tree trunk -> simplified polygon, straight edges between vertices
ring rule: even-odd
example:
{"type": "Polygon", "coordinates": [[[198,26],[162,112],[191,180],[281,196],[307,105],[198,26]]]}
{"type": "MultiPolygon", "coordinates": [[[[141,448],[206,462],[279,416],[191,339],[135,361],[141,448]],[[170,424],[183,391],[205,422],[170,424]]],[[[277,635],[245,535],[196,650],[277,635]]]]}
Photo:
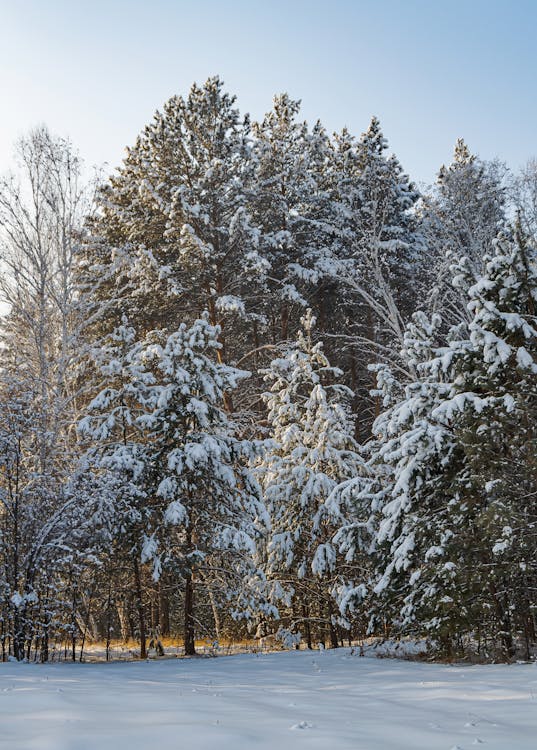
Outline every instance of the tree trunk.
{"type": "Polygon", "coordinates": [[[41,646],[40,661],[44,663],[49,661],[49,642],[48,627],[45,627],[44,629],[41,646]]]}
{"type": "Polygon", "coordinates": [[[309,617],[309,609],[307,605],[303,603],[302,608],[302,615],[304,620],[304,624],[306,639],[307,647],[310,651],[312,648],[312,642],[311,627],[309,617]]]}
{"type": "Polygon", "coordinates": [[[211,586],[208,586],[208,592],[209,598],[212,610],[214,623],[216,640],[220,642],[220,636],[221,626],[220,617],[217,606],[213,591],[211,586]]]}
{"type": "Polygon", "coordinates": [[[328,602],[328,615],[330,635],[330,640],[331,648],[338,648],[339,645],[337,628],[334,624],[332,619],[333,613],[333,607],[331,599],[329,597],[328,602]]]}
{"type": "Polygon", "coordinates": [[[194,615],[194,596],[192,576],[192,572],[188,571],[186,575],[185,585],[184,606],[184,647],[185,655],[196,655],[195,646],[194,615]]]}
{"type": "Polygon", "coordinates": [[[170,632],[170,605],[165,586],[161,581],[159,581],[158,588],[159,601],[160,619],[160,635],[163,637],[169,636],[170,632]]]}
{"type": "Polygon", "coordinates": [[[511,620],[508,607],[508,603],[506,600],[504,605],[500,599],[500,595],[494,583],[490,582],[489,587],[492,594],[498,623],[500,627],[500,640],[504,659],[509,660],[514,654],[514,649],[511,620]]]}
{"type": "Polygon", "coordinates": [[[130,633],[130,629],[128,615],[127,606],[126,602],[124,598],[119,598],[121,599],[116,600],[115,606],[119,621],[121,634],[121,637],[124,643],[128,642],[130,633]]]}
{"type": "Polygon", "coordinates": [[[281,335],[281,339],[284,341],[288,339],[289,333],[289,308],[287,303],[283,303],[281,310],[280,327],[281,335]]]}
{"type": "Polygon", "coordinates": [[[14,630],[13,645],[14,655],[17,661],[23,661],[25,657],[25,643],[26,639],[25,628],[25,622],[26,608],[21,612],[19,608],[15,608],[15,612],[13,620],[14,624],[14,630]]]}
{"type": "Polygon", "coordinates": [[[137,609],[138,613],[139,627],[140,653],[140,658],[143,659],[147,658],[146,639],[146,628],[144,611],[140,569],[137,554],[135,554],[134,561],[135,592],[137,609]]]}

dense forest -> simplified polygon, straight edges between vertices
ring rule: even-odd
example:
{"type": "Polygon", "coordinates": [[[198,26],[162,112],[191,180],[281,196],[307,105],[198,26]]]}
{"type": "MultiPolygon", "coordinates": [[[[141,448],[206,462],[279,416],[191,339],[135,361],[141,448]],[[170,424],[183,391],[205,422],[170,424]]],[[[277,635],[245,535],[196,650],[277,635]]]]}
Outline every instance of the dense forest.
{"type": "Polygon", "coordinates": [[[418,190],[390,150],[376,117],[359,138],[346,130],[329,136],[322,124],[302,122],[299,103],[283,93],[260,123],[242,115],[217,76],[164,104],[110,177],[87,182],[75,147],[41,127],[20,140],[16,172],[0,180],[1,332],[0,413],[0,657],[47,661],[60,652],[77,660],[86,642],[137,639],[142,659],[152,638],[180,637],[189,656],[201,638],[222,641],[274,636],[285,646],[337,645],[369,636],[427,638],[432,656],[497,660],[529,658],[537,643],[537,163],[531,161],[518,173],[474,155],[461,139],[431,189],[418,190]]]}

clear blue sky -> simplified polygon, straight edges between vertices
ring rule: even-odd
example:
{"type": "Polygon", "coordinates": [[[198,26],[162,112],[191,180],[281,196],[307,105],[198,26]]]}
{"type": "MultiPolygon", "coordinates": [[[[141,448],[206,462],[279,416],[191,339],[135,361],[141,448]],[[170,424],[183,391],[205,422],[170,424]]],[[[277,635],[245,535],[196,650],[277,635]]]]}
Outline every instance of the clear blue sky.
{"type": "Polygon", "coordinates": [[[456,138],[462,136],[483,158],[499,157],[515,169],[537,153],[537,42],[537,0],[323,0],[143,0],[0,0],[0,172],[10,165],[12,143],[19,134],[44,121],[54,132],[70,136],[89,164],[119,164],[123,153],[162,102],[174,93],[186,93],[193,81],[202,82],[209,76],[219,73],[243,110],[259,118],[270,106],[273,93],[285,91],[302,101],[305,119],[321,119],[331,132],[345,125],[357,135],[366,128],[372,114],[379,116],[390,145],[415,180],[430,182],[443,162],[449,161],[456,138]]]}

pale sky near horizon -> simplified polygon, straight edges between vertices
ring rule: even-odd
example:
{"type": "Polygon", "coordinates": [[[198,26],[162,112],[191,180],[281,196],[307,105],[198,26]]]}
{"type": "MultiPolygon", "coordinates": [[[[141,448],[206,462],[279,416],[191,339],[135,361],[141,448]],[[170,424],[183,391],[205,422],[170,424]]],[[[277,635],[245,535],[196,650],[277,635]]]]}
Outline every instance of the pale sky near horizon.
{"type": "Polygon", "coordinates": [[[487,159],[497,157],[516,169],[536,154],[537,99],[535,95],[537,0],[376,0],[264,0],[187,0],[0,0],[0,173],[11,166],[14,139],[36,125],[45,122],[54,133],[69,136],[89,165],[119,165],[124,151],[165,100],[175,93],[186,94],[193,80],[202,83],[207,77],[218,73],[238,99],[239,108],[257,118],[270,108],[273,94],[285,91],[303,102],[303,117],[311,121],[320,118],[330,132],[346,126],[358,136],[366,128],[373,113],[380,117],[385,136],[407,172],[418,182],[432,182],[441,163],[449,162],[456,138],[463,136],[472,150],[487,159]]]}

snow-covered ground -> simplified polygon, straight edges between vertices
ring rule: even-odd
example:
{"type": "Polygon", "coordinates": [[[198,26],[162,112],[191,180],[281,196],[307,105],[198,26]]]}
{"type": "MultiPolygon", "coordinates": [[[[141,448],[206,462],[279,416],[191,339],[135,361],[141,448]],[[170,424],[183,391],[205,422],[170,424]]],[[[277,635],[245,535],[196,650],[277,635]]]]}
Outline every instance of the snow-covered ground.
{"type": "Polygon", "coordinates": [[[388,659],[361,658],[344,648],[336,651],[245,654],[229,657],[100,664],[0,664],[0,747],[4,750],[234,750],[303,748],[329,750],[446,750],[483,745],[484,750],[534,750],[537,745],[537,665],[459,666],[434,665],[388,659]]]}

